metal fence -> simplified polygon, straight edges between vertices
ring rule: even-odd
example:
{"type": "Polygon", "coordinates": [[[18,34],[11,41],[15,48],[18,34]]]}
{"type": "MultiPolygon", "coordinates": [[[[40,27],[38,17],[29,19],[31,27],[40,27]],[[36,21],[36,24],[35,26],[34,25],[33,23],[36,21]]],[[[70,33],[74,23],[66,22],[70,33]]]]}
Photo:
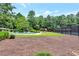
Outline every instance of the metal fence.
{"type": "Polygon", "coordinates": [[[57,32],[65,34],[75,35],[79,36],[79,25],[73,25],[69,26],[64,26],[58,29],[56,29],[56,33],[57,32]]]}

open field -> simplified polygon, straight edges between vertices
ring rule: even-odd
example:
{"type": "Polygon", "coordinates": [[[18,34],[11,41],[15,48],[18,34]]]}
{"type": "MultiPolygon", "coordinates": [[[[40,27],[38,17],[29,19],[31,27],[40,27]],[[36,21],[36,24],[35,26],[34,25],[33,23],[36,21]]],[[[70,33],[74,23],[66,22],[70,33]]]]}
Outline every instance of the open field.
{"type": "Polygon", "coordinates": [[[11,56],[33,56],[35,53],[40,52],[47,52],[51,54],[51,55],[58,56],[70,56],[75,55],[73,56],[78,55],[79,55],[78,51],[79,53],[79,37],[77,36],[70,35],[72,36],[68,35],[63,35],[65,36],[57,36],[47,37],[49,36],[45,37],[17,37],[14,39],[10,39],[12,40],[8,39],[0,41],[0,55],[11,56]]]}

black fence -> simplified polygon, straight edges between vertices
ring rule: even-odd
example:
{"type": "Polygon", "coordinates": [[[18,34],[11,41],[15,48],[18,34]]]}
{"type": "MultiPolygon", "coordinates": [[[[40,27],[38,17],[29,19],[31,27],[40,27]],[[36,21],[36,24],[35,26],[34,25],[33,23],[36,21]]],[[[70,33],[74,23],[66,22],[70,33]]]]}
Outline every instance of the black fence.
{"type": "Polygon", "coordinates": [[[58,29],[56,29],[56,33],[57,32],[65,34],[75,35],[79,36],[79,25],[71,25],[67,26],[64,26],[58,29]]]}

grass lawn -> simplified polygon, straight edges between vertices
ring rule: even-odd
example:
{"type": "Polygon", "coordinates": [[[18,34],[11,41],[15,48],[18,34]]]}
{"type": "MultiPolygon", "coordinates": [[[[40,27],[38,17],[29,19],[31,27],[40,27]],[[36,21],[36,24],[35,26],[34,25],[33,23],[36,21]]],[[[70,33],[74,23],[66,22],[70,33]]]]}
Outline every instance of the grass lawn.
{"type": "Polygon", "coordinates": [[[33,34],[35,35],[31,34],[33,35],[28,34],[24,35],[19,35],[19,34],[15,36],[18,37],[41,37],[54,36],[64,36],[64,34],[57,33],[53,32],[41,32],[41,33],[37,35],[33,34]]]}

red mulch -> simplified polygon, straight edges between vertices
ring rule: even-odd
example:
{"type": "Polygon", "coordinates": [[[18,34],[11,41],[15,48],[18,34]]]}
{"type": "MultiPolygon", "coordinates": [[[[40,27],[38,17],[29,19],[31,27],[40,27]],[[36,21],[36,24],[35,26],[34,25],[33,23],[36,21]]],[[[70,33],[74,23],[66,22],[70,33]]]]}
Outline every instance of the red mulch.
{"type": "Polygon", "coordinates": [[[0,55],[5,56],[32,56],[36,53],[39,52],[43,52],[41,51],[45,52],[48,52],[53,55],[56,56],[71,56],[76,55],[72,53],[72,51],[76,50],[74,51],[79,51],[79,37],[77,36],[70,35],[72,36],[68,35],[64,35],[66,36],[58,37],[43,37],[33,38],[35,37],[31,38],[22,38],[8,39],[1,41],[0,42],[0,55]]]}

